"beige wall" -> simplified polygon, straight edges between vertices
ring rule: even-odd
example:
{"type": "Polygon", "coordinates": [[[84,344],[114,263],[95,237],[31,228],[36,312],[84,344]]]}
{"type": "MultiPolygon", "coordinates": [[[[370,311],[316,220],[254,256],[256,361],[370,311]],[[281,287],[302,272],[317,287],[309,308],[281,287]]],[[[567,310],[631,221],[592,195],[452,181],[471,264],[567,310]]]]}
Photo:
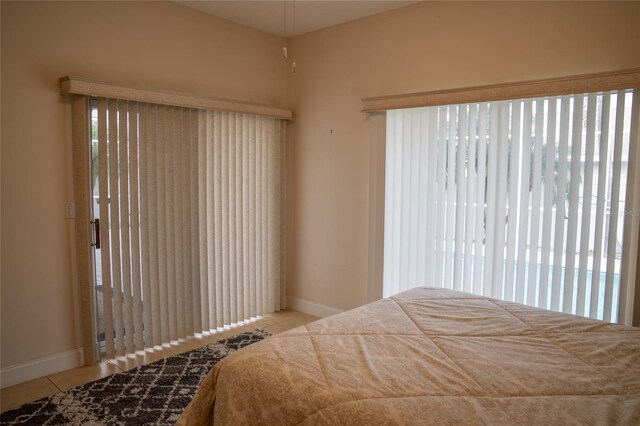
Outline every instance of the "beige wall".
{"type": "Polygon", "coordinates": [[[65,202],[72,199],[70,149],[71,105],[57,95],[57,79],[67,74],[143,86],[282,106],[286,104],[289,72],[280,55],[281,39],[171,3],[132,2],[12,3],[2,1],[1,6],[2,161],[1,168],[2,217],[1,284],[1,366],[4,367],[80,347],[77,294],[73,281],[71,222],[64,219],[65,202]]]}
{"type": "Polygon", "coordinates": [[[314,302],[346,309],[365,303],[367,296],[369,129],[361,110],[360,98],[376,96],[536,79],[640,67],[640,3],[513,2],[489,3],[427,2],[304,35],[296,39],[297,72],[293,79],[292,105],[296,115],[294,235],[293,254],[293,295],[314,302]]]}
{"type": "Polygon", "coordinates": [[[368,233],[368,129],[359,99],[363,97],[640,67],[640,3],[503,3],[497,4],[425,3],[308,34],[296,39],[297,73],[292,77],[279,55],[281,39],[169,3],[7,3],[1,3],[2,144],[1,343],[2,367],[80,347],[77,296],[73,281],[71,222],[64,220],[64,203],[71,198],[70,105],[57,95],[56,79],[67,74],[164,89],[294,107],[296,116],[296,147],[292,157],[294,194],[292,207],[293,247],[290,294],[307,300],[346,309],[366,302],[368,233]]]}

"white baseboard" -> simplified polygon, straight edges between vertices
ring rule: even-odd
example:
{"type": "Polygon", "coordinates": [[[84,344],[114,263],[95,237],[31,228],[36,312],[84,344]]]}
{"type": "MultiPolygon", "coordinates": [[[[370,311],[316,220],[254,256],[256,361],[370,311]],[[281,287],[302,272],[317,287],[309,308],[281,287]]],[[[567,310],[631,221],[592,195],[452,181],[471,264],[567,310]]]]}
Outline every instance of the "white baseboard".
{"type": "Polygon", "coordinates": [[[323,318],[326,317],[344,312],[344,310],[325,305],[299,298],[291,296],[290,295],[287,299],[288,304],[287,307],[294,310],[307,314],[312,315],[323,318]]]}
{"type": "Polygon", "coordinates": [[[83,350],[81,348],[74,350],[60,353],[14,365],[0,369],[0,388],[3,388],[59,372],[80,366],[84,364],[83,350]]]}

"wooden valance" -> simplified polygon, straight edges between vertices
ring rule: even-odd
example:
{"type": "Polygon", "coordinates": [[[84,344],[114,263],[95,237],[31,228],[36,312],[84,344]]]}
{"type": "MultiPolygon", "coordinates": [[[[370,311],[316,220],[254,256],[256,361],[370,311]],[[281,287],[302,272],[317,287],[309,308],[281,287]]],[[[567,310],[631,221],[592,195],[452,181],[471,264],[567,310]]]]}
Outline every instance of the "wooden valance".
{"type": "Polygon", "coordinates": [[[397,95],[366,98],[362,99],[363,107],[363,112],[372,112],[398,109],[479,102],[566,95],[573,94],[634,88],[640,88],[640,68],[627,70],[595,74],[590,74],[551,79],[462,88],[397,95]]]}
{"type": "Polygon", "coordinates": [[[194,95],[144,88],[140,88],[110,83],[96,81],[78,77],[65,76],[59,79],[60,93],[64,95],[73,94],[109,98],[190,108],[224,111],[258,115],[287,120],[292,120],[292,110],[278,107],[249,103],[240,101],[203,97],[194,95]]]}

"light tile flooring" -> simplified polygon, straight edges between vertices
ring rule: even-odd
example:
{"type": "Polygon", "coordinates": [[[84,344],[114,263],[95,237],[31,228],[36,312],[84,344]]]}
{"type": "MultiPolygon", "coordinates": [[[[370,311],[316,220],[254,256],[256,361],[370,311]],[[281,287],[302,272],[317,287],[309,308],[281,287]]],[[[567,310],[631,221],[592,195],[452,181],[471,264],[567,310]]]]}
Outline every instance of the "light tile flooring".
{"type": "Polygon", "coordinates": [[[199,338],[190,338],[177,344],[168,345],[150,350],[140,351],[132,355],[102,362],[96,365],[80,367],[36,379],[0,390],[0,412],[16,408],[25,403],[39,399],[101,378],[111,374],[126,370],[170,356],[210,344],[214,342],[240,333],[258,328],[264,329],[272,334],[276,334],[308,323],[317,320],[317,317],[290,310],[286,310],[267,315],[250,323],[236,326],[199,338]]]}

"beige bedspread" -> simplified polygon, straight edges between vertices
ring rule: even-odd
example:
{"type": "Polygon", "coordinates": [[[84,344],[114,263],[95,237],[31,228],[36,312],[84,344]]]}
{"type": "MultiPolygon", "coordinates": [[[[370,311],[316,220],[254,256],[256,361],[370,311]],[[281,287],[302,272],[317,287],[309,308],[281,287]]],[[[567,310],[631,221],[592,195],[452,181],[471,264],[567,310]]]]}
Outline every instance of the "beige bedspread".
{"type": "Polygon", "coordinates": [[[179,423],[228,425],[331,424],[438,424],[640,424],[640,330],[564,314],[555,313],[511,303],[440,289],[418,288],[285,332],[243,349],[220,362],[209,374],[179,423]]]}

